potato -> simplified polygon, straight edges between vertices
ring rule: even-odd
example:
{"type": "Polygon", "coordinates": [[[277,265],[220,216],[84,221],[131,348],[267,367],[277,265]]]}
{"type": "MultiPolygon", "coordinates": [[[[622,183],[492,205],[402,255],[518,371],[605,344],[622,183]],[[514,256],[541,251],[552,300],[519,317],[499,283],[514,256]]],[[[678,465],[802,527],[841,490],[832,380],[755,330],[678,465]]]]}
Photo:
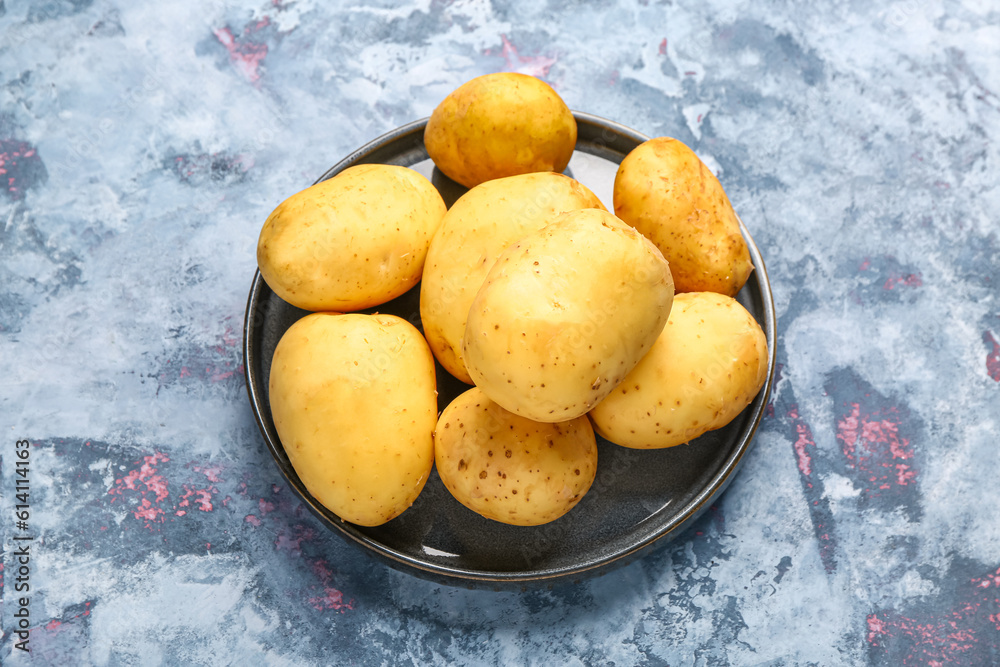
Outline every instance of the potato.
{"type": "Polygon", "coordinates": [[[472,388],[459,396],[443,411],[434,434],[436,467],[444,485],[459,502],[485,517],[504,523],[522,526],[535,526],[552,521],[564,515],[580,501],[595,480],[598,455],[594,433],[586,416],[555,424],[538,423],[511,413],[490,400],[479,388],[472,388]]]}
{"type": "Polygon", "coordinates": [[[472,303],[463,340],[463,357],[472,380],[493,400],[513,413],[541,422],[566,421],[583,415],[602,399],[628,374],[657,338],[668,317],[673,296],[673,285],[669,268],[659,251],[648,240],[604,210],[584,209],[560,214],[551,224],[511,245],[501,254],[472,303]]]}
{"type": "Polygon", "coordinates": [[[740,303],[727,296],[709,292],[676,294],[667,325],[648,353],[617,388],[591,411],[590,416],[598,433],[613,443],[631,448],[648,449],[669,447],[685,443],[709,431],[726,426],[750,404],[764,385],[768,362],[767,340],[759,325],[740,303]]]}
{"type": "Polygon", "coordinates": [[[517,73],[496,73],[478,77],[467,82],[448,95],[433,112],[425,129],[424,142],[428,153],[438,168],[451,179],[470,188],[488,180],[532,172],[551,171],[561,172],[567,167],[577,141],[577,125],[572,113],[560,97],[548,84],[534,77],[517,73]]]}
{"type": "Polygon", "coordinates": [[[604,208],[603,204],[588,188],[571,178],[551,171],[492,180],[472,188],[455,203],[445,216],[428,249],[420,295],[420,309],[424,333],[433,352],[444,368],[466,384],[472,382],[461,357],[461,346],[470,305],[498,256],[508,246],[528,233],[538,230],[561,212],[583,208],[604,208]]]}
{"type": "Polygon", "coordinates": [[[266,283],[281,299],[306,310],[354,311],[384,303],[407,291],[419,281],[429,243],[447,209],[439,193],[423,175],[404,167],[372,164],[352,167],[287,199],[270,214],[261,231],[257,249],[258,266],[266,283]]]}
{"type": "Polygon", "coordinates": [[[275,428],[292,465],[304,485],[317,500],[343,520],[365,526],[380,525],[399,515],[413,503],[424,486],[433,465],[433,435],[437,414],[435,368],[432,354],[418,331],[406,321],[391,315],[312,313],[294,323],[281,338],[274,353],[269,378],[269,401],[275,428]]]}
{"type": "Polygon", "coordinates": [[[615,214],[650,239],[661,251],[670,264],[677,292],[710,291],[735,296],[746,281],[753,267],[747,246],[741,234],[737,216],[720,183],[693,151],[676,139],[661,137],[644,142],[628,154],[617,171],[613,193],[615,214]]]}

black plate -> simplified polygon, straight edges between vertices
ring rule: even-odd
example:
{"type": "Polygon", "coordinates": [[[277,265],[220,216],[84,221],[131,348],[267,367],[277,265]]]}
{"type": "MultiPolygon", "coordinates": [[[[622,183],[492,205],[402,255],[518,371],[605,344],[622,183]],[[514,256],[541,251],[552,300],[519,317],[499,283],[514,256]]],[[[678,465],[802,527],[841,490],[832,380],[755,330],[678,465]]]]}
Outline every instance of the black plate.
{"type": "MultiPolygon", "coordinates": [[[[664,450],[635,450],[622,448],[598,438],[599,464],[594,485],[577,507],[558,520],[540,527],[511,527],[482,518],[452,498],[434,471],[413,507],[383,526],[368,528],[344,522],[317,502],[307,491],[290,464],[274,428],[269,407],[268,380],[272,355],[279,338],[292,323],[307,313],[284,302],[271,291],[257,271],[250,292],[244,326],[244,352],[248,394],[260,429],[282,475],[322,522],[336,532],[392,566],[440,582],[477,587],[522,588],[561,579],[579,579],[627,562],[656,542],[667,542],[695,520],[729,484],[748,450],[769,398],[775,362],[775,315],[768,278],[758,249],[741,221],[755,270],[737,298],[764,328],[769,350],[767,383],[751,405],[729,425],[685,445],[664,450]]],[[[615,169],[627,153],[648,138],[628,128],[588,114],[574,112],[578,125],[578,143],[567,173],[586,184],[610,207],[615,169]]],[[[403,126],[357,150],[325,173],[320,182],[355,164],[384,163],[410,167],[429,177],[450,205],[466,190],[434,169],[422,142],[426,119],[403,126]]],[[[393,313],[419,326],[419,285],[397,299],[367,312],[393,313]]],[[[468,387],[438,367],[439,411],[468,387]]]]}

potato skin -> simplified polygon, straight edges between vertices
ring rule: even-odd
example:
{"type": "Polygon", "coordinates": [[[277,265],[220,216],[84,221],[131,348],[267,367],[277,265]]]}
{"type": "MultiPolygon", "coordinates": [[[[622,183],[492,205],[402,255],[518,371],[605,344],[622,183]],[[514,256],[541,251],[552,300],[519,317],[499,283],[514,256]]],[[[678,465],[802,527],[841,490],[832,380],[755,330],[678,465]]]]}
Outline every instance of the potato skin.
{"type": "Polygon", "coordinates": [[[565,421],[585,414],[611,391],[631,370],[656,339],[667,320],[674,293],[669,267],[654,245],[612,215],[594,208],[561,213],[552,223],[507,248],[494,265],[471,306],[463,342],[463,357],[472,380],[493,400],[513,413],[541,422],[565,421]]]}
{"type": "Polygon", "coordinates": [[[743,306],[729,296],[708,292],[676,294],[667,325],[648,353],[617,388],[590,412],[596,431],[609,441],[629,448],[646,449],[666,448],[685,443],[707,432],[727,425],[753,401],[766,380],[768,352],[766,338],[759,325],[743,306]]]}
{"type": "Polygon", "coordinates": [[[478,388],[473,388],[459,396],[443,411],[435,431],[435,459],[438,472],[448,491],[466,507],[492,520],[519,526],[535,526],[550,522],[564,515],[578,503],[590,488],[596,475],[598,453],[593,428],[585,416],[555,424],[538,423],[513,414],[493,402],[478,388]]]}
{"type": "Polygon", "coordinates": [[[691,149],[676,139],[661,137],[646,141],[627,155],[617,170],[613,193],[615,214],[650,239],[661,251],[670,264],[677,292],[710,291],[735,296],[747,280],[753,268],[746,243],[741,234],[737,217],[727,196],[718,180],[691,149]]]}
{"type": "Polygon", "coordinates": [[[493,73],[472,79],[449,94],[434,110],[425,129],[424,140],[428,153],[438,168],[451,179],[469,188],[491,179],[532,172],[549,171],[562,172],[568,164],[577,141],[577,125],[571,111],[551,86],[534,77],[517,73],[493,73]]]}
{"type": "Polygon", "coordinates": [[[513,176],[489,181],[472,188],[449,209],[431,243],[427,254],[420,292],[420,312],[425,336],[436,357],[445,369],[464,382],[473,383],[461,357],[461,347],[470,306],[493,264],[504,249],[524,236],[541,228],[562,212],[584,208],[606,209],[595,194],[576,180],[553,171],[513,176]]]}
{"type": "Polygon", "coordinates": [[[437,414],[435,369],[432,354],[419,332],[408,322],[392,315],[313,313],[295,322],[281,338],[274,353],[269,380],[269,400],[276,431],[295,471],[314,498],[344,520],[364,526],[380,525],[399,515],[413,503],[425,484],[433,464],[433,435],[437,414]]]}
{"type": "Polygon", "coordinates": [[[272,212],[264,224],[258,240],[257,261],[264,280],[279,297],[297,307],[314,311],[351,311],[375,306],[395,298],[415,285],[420,279],[428,245],[447,209],[437,189],[422,175],[405,167],[371,164],[351,167],[333,177],[289,197],[272,212]]]}

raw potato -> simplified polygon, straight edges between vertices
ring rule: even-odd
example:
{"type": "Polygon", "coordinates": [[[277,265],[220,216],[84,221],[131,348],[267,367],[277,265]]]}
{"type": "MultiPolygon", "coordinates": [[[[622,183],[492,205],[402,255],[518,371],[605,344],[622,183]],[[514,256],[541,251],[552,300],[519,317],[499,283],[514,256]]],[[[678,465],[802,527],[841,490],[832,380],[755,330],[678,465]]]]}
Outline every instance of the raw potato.
{"type": "Polygon", "coordinates": [[[282,299],[297,307],[314,311],[353,311],[384,303],[407,291],[419,281],[429,243],[446,211],[445,204],[435,187],[423,175],[404,167],[372,164],[352,167],[287,199],[272,212],[263,226],[257,246],[258,265],[265,282],[282,299]]]}
{"type": "Polygon", "coordinates": [[[432,113],[425,130],[424,141],[428,153],[438,168],[451,179],[470,188],[487,180],[532,172],[552,171],[561,172],[567,167],[577,141],[577,125],[572,113],[560,97],[548,84],[534,77],[517,73],[496,73],[478,77],[467,82],[448,95],[432,113]]]}
{"type": "Polygon", "coordinates": [[[269,380],[270,407],[277,433],[296,473],[313,497],[344,520],[364,526],[380,525],[399,515],[414,502],[427,480],[433,464],[433,435],[437,414],[435,367],[431,353],[419,332],[408,322],[392,315],[313,313],[297,321],[283,334],[274,353],[269,380]]]}
{"type": "Polygon", "coordinates": [[[710,291],[735,296],[749,277],[753,267],[746,243],[741,234],[738,219],[720,183],[694,152],[681,142],[665,136],[644,142],[627,155],[618,169],[613,192],[615,214],[654,242],[670,264],[677,292],[710,291]]]}
{"type": "Polygon", "coordinates": [[[538,230],[562,212],[584,208],[605,209],[602,203],[588,188],[571,178],[551,171],[492,180],[472,188],[455,203],[445,216],[430,245],[421,284],[420,309],[424,333],[436,357],[445,369],[463,382],[472,383],[461,357],[461,347],[470,305],[500,253],[507,247],[527,234],[538,230]]]}
{"type": "Polygon", "coordinates": [[[740,303],[729,297],[714,292],[676,294],[667,325],[649,352],[616,389],[590,412],[590,416],[598,433],[611,442],[630,448],[649,449],[669,447],[685,443],[709,431],[726,426],[750,404],[763,386],[766,378],[768,354],[766,338],[759,325],[740,303]]]}
{"type": "Polygon", "coordinates": [[[648,240],[609,213],[593,208],[562,213],[549,225],[507,248],[496,262],[470,308],[463,344],[463,356],[472,379],[490,398],[512,412],[539,422],[562,422],[585,414],[617,385],[649,349],[666,323],[674,293],[669,267],[658,250],[648,240]]]}
{"type": "Polygon", "coordinates": [[[437,470],[445,486],[460,503],[485,517],[504,523],[522,526],[535,526],[550,522],[564,515],[580,501],[595,480],[597,462],[597,448],[594,433],[586,416],[562,423],[543,424],[514,415],[493,402],[478,388],[472,388],[455,399],[442,413],[435,432],[435,455],[437,470]]]}

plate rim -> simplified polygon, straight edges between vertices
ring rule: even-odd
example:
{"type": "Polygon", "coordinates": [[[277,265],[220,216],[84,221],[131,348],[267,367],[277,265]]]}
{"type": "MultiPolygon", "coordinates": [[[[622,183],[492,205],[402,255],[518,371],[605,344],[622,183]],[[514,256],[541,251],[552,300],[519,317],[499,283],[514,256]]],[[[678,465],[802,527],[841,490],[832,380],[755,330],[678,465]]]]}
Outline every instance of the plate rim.
{"type": "MultiPolygon", "coordinates": [[[[426,562],[381,543],[364,534],[320,504],[306,489],[296,474],[293,480],[281,466],[279,458],[284,454],[280,441],[273,442],[261,414],[265,396],[255,388],[256,371],[250,361],[255,328],[250,318],[258,311],[263,292],[272,292],[256,268],[245,310],[242,352],[245,382],[250,405],[260,432],[279,472],[315,516],[340,535],[394,567],[444,583],[469,587],[515,585],[523,587],[535,583],[589,576],[627,562],[654,546],[671,540],[683,533],[729,485],[738,473],[752,445],[770,399],[777,358],[776,314],[770,282],[762,254],[741,218],[737,215],[741,233],[747,244],[754,268],[750,278],[756,282],[763,311],[761,324],[768,344],[767,370],[764,385],[750,405],[753,409],[739,441],[709,481],[683,506],[673,514],[673,518],[644,539],[614,553],[573,567],[503,572],[450,567],[443,564],[426,562]]],[[[390,145],[411,137],[414,147],[423,150],[423,130],[430,118],[423,118],[398,127],[357,148],[324,172],[314,184],[328,179],[350,166],[362,163],[390,145]]],[[[573,110],[578,126],[615,133],[639,144],[651,138],[618,122],[592,114],[573,110]]],[[[575,151],[588,152],[578,141],[575,151]]]]}

